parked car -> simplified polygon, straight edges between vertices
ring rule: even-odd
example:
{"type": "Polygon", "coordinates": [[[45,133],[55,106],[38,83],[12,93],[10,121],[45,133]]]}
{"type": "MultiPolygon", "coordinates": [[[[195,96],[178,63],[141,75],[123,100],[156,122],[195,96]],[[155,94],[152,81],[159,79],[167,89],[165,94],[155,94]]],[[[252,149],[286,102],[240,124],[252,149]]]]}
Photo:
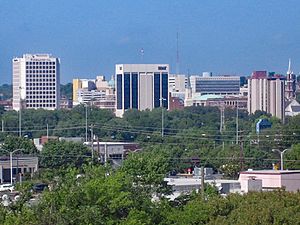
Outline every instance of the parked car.
{"type": "Polygon", "coordinates": [[[4,191],[8,191],[12,192],[14,190],[14,186],[11,184],[3,184],[1,185],[0,186],[0,192],[4,191]]]}
{"type": "Polygon", "coordinates": [[[35,192],[41,192],[45,190],[47,187],[48,189],[48,184],[42,183],[36,183],[38,184],[34,184],[32,188],[32,191],[35,192]]]}

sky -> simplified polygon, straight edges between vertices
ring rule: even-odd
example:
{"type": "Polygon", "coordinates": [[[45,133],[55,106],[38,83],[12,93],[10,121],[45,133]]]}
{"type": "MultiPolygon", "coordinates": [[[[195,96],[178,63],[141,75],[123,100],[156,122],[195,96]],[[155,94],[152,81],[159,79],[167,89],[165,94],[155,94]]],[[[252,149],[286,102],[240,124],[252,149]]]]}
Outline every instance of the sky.
{"type": "Polygon", "coordinates": [[[177,34],[178,32],[178,47],[179,57],[178,72],[186,74],[201,74],[205,71],[210,71],[216,74],[250,75],[253,70],[265,70],[285,74],[288,66],[288,59],[292,58],[292,70],[298,75],[300,71],[300,0],[159,0],[111,0],[107,1],[95,0],[13,0],[0,0],[0,84],[11,83],[12,79],[11,63],[12,57],[20,57],[26,53],[48,53],[61,59],[61,84],[72,82],[72,78],[94,78],[98,75],[104,75],[109,79],[114,72],[115,64],[122,63],[169,63],[172,74],[176,72],[177,34]],[[144,57],[141,56],[141,49],[144,49],[144,57]]]}

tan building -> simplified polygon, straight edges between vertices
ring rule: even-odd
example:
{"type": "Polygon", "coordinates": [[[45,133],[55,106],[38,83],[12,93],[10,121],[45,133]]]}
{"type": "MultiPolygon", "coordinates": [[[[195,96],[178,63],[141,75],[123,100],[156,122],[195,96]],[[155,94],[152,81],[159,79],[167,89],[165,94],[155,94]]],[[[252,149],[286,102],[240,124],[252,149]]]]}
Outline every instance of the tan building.
{"type": "Polygon", "coordinates": [[[285,109],[284,105],[285,83],[285,79],[281,76],[277,75],[271,76],[273,77],[268,77],[266,71],[255,71],[252,75],[248,82],[248,113],[254,113],[258,110],[264,111],[271,114],[276,117],[284,121],[284,115],[285,109]]]}

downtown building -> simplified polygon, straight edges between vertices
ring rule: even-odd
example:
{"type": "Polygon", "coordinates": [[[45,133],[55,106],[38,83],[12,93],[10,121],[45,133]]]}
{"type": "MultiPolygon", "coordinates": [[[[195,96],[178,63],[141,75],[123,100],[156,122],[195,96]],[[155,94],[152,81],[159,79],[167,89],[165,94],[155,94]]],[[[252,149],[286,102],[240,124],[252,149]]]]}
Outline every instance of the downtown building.
{"type": "Polygon", "coordinates": [[[22,108],[29,108],[36,109],[41,108],[49,110],[59,109],[60,89],[60,59],[58,58],[52,57],[48,54],[24,54],[22,58],[13,58],[12,62],[13,82],[13,109],[18,111],[22,108]]]}
{"type": "Polygon", "coordinates": [[[211,72],[204,72],[202,76],[196,75],[191,76],[190,79],[190,84],[192,93],[198,93],[201,95],[219,95],[226,96],[224,95],[234,96],[238,96],[240,92],[240,79],[242,79],[238,76],[226,75],[214,76],[213,77],[211,72]]]}
{"type": "Polygon", "coordinates": [[[102,109],[106,109],[114,111],[115,109],[115,83],[113,78],[109,81],[105,80],[105,76],[97,76],[96,79],[73,79],[73,105],[77,105],[81,104],[86,105],[97,107],[102,109]]]}
{"type": "Polygon", "coordinates": [[[285,82],[286,78],[279,75],[275,75],[267,76],[267,71],[254,71],[248,81],[248,112],[251,114],[255,113],[255,111],[259,110],[264,111],[280,119],[284,122],[285,116],[285,82]]]}
{"type": "Polygon", "coordinates": [[[117,64],[115,68],[116,80],[116,116],[122,117],[124,113],[127,109],[133,109],[144,110],[148,109],[151,110],[154,108],[163,107],[168,109],[169,107],[168,79],[169,73],[169,64],[117,64]]]}

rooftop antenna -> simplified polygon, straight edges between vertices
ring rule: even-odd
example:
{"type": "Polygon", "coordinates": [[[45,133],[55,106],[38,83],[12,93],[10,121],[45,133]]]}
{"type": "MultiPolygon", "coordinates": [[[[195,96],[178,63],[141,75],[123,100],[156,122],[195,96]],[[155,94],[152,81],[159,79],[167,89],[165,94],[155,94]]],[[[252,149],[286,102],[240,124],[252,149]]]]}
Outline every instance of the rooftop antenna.
{"type": "Polygon", "coordinates": [[[291,59],[289,58],[288,70],[287,73],[288,75],[293,73],[291,69],[291,59]]]}
{"type": "Polygon", "coordinates": [[[177,30],[176,41],[176,50],[177,48],[176,53],[176,73],[178,76],[179,72],[179,50],[178,45],[179,33],[177,30]]]}
{"type": "Polygon", "coordinates": [[[142,47],[140,51],[141,56],[141,60],[143,63],[144,53],[144,49],[142,47]]]}

